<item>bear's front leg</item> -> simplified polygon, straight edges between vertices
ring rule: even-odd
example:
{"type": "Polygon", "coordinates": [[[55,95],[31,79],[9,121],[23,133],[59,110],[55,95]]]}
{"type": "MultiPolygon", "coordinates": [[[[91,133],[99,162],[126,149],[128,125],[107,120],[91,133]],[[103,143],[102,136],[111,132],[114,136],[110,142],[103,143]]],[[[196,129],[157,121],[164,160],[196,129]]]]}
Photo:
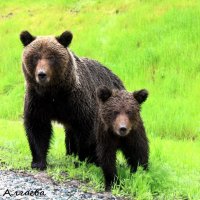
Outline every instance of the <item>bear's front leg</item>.
{"type": "Polygon", "coordinates": [[[24,124],[26,132],[27,137],[32,155],[32,160],[31,167],[34,168],[41,170],[45,170],[47,165],[46,160],[48,150],[51,137],[52,133],[52,129],[50,120],[46,120],[37,118],[37,119],[29,115],[25,115],[24,118],[24,124]]]}
{"type": "Polygon", "coordinates": [[[104,176],[105,180],[105,191],[110,191],[113,183],[117,180],[117,176],[116,161],[116,150],[114,146],[110,145],[101,144],[97,144],[97,154],[99,163],[103,171],[104,176]]]}
{"type": "Polygon", "coordinates": [[[148,140],[146,136],[145,132],[140,132],[138,135],[140,135],[140,137],[138,136],[136,139],[137,142],[135,143],[137,144],[136,147],[136,151],[138,159],[138,165],[142,166],[144,170],[148,170],[149,158],[149,145],[148,140]]]}
{"type": "Polygon", "coordinates": [[[128,164],[131,168],[130,171],[131,169],[131,173],[135,173],[137,170],[139,159],[136,151],[134,147],[135,146],[124,144],[121,149],[126,159],[128,164]]]}
{"type": "Polygon", "coordinates": [[[144,170],[148,170],[149,162],[149,149],[148,142],[146,141],[144,146],[141,146],[139,149],[139,153],[140,151],[139,156],[139,165],[143,167],[144,170]]]}
{"type": "Polygon", "coordinates": [[[142,166],[144,170],[146,170],[148,166],[149,149],[148,144],[148,140],[141,137],[135,137],[129,136],[131,137],[127,137],[126,140],[124,140],[121,148],[125,156],[128,163],[131,168],[131,172],[133,173],[137,171],[137,169],[138,165],[142,166]]]}

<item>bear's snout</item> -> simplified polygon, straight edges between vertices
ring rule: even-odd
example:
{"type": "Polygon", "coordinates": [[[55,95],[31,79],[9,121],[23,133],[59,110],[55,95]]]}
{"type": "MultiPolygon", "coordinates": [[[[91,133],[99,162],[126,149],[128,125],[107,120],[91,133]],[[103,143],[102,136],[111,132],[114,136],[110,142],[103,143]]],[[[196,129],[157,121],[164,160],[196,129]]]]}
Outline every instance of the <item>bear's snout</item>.
{"type": "Polygon", "coordinates": [[[119,128],[119,132],[121,136],[122,136],[126,135],[127,131],[127,130],[126,126],[122,126],[119,128]]]}
{"type": "Polygon", "coordinates": [[[36,74],[36,80],[39,84],[43,85],[49,82],[50,79],[46,71],[44,70],[38,70],[38,72],[36,74]]]}
{"type": "Polygon", "coordinates": [[[129,131],[130,133],[131,128],[131,124],[129,119],[127,115],[123,114],[119,114],[121,115],[118,115],[115,121],[114,125],[113,129],[114,127],[114,132],[118,135],[123,137],[124,136],[128,135],[129,131]]]}
{"type": "Polygon", "coordinates": [[[35,74],[36,80],[39,84],[43,85],[47,84],[50,80],[51,76],[51,70],[48,64],[45,60],[41,60],[37,63],[39,64],[37,65],[35,74]]]}
{"type": "Polygon", "coordinates": [[[47,76],[45,72],[41,71],[38,73],[38,77],[40,81],[45,81],[47,76]]]}

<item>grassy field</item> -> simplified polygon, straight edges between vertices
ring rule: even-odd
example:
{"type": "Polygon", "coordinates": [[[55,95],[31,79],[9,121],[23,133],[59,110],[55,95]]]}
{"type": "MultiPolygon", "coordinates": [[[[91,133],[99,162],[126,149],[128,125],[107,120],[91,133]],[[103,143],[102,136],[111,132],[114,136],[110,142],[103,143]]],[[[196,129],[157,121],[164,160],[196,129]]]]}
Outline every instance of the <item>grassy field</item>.
{"type": "MultiPolygon", "coordinates": [[[[83,56],[95,59],[107,66],[122,79],[128,91],[144,88],[148,89],[150,94],[149,98],[143,107],[142,114],[151,144],[151,166],[148,174],[140,171],[135,175],[130,175],[121,154],[118,155],[118,167],[122,181],[121,191],[118,186],[112,190],[114,194],[134,197],[138,199],[200,199],[200,178],[200,136],[200,108],[199,104],[200,90],[200,2],[196,0],[84,0],[53,0],[49,1],[41,0],[9,0],[11,1],[1,0],[0,5],[0,164],[1,168],[30,169],[29,164],[31,159],[21,121],[23,110],[24,86],[24,80],[21,68],[21,60],[22,46],[19,40],[19,33],[23,30],[27,30],[36,35],[58,35],[67,29],[73,31],[74,37],[70,48],[79,56],[83,56]]],[[[72,161],[76,158],[64,156],[64,136],[62,129],[57,127],[49,158],[50,166],[47,172],[57,179],[76,178],[86,180],[97,190],[102,190],[103,186],[102,182],[103,178],[100,169],[93,166],[86,166],[83,162],[80,168],[74,168],[72,161]],[[68,176],[63,178],[60,174],[63,170],[68,176]]]]}
{"type": "MultiPolygon", "coordinates": [[[[114,186],[112,191],[114,195],[126,196],[140,200],[161,199],[161,200],[176,199],[193,199],[198,200],[200,197],[200,161],[199,157],[200,153],[200,141],[175,141],[164,139],[150,137],[150,146],[151,150],[150,159],[150,168],[147,173],[140,169],[136,174],[131,175],[124,159],[119,151],[118,156],[117,165],[121,186],[114,186]]],[[[48,158],[49,166],[47,170],[48,174],[58,181],[65,181],[71,178],[81,180],[87,183],[87,186],[91,187],[97,191],[103,191],[103,175],[100,169],[92,165],[87,165],[83,163],[76,169],[73,163],[78,160],[71,156],[65,157],[64,136],[64,132],[62,128],[54,125],[55,131],[54,139],[51,145],[51,149],[48,158]]],[[[4,120],[0,120],[0,164],[2,169],[17,169],[31,171],[30,166],[31,158],[28,146],[22,124],[22,122],[4,120]],[[14,131],[17,134],[13,134],[13,129],[14,131]]],[[[88,190],[88,188],[84,186],[83,190],[88,190]]]]}

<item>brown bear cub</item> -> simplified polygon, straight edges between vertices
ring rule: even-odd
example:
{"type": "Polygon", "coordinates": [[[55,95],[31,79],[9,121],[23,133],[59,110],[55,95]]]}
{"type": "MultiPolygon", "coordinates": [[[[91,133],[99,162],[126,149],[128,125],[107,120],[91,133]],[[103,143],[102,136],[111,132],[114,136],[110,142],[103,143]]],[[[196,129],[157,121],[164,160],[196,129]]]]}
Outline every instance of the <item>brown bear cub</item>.
{"type": "Polygon", "coordinates": [[[117,177],[116,162],[116,153],[118,149],[122,151],[127,161],[131,168],[131,172],[136,172],[138,164],[140,165],[146,170],[148,166],[149,148],[148,141],[140,114],[140,108],[142,103],[147,99],[148,93],[145,89],[141,90],[130,93],[124,90],[111,90],[104,86],[97,89],[97,97],[99,101],[99,117],[97,123],[97,130],[96,134],[97,146],[97,156],[99,164],[103,171],[105,179],[105,187],[106,191],[110,190],[113,183],[117,177]]]}
{"type": "Polygon", "coordinates": [[[77,155],[81,161],[88,159],[91,163],[96,161],[95,147],[95,128],[94,124],[98,108],[98,103],[96,97],[96,89],[101,85],[105,85],[113,89],[123,89],[124,87],[120,79],[109,70],[98,62],[90,59],[77,57],[68,47],[72,40],[73,36],[71,32],[67,31],[58,36],[33,36],[27,31],[20,33],[20,38],[24,48],[22,59],[22,67],[26,82],[26,90],[24,106],[24,124],[28,141],[32,155],[32,168],[36,168],[41,170],[45,169],[47,165],[46,160],[52,134],[52,121],[56,121],[60,123],[64,126],[66,135],[66,149],[68,154],[73,154],[77,155]]]}

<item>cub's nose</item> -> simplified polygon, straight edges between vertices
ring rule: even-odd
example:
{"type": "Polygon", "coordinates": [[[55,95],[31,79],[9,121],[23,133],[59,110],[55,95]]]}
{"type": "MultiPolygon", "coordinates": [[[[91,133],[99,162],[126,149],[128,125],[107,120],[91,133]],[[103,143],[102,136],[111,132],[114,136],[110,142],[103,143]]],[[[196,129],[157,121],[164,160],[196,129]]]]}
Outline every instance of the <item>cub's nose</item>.
{"type": "Polygon", "coordinates": [[[45,72],[39,72],[38,74],[38,78],[43,81],[45,80],[47,76],[45,72]]]}
{"type": "Polygon", "coordinates": [[[119,130],[120,134],[121,135],[123,135],[121,136],[126,135],[127,129],[127,128],[123,126],[122,128],[121,126],[119,130]]]}

